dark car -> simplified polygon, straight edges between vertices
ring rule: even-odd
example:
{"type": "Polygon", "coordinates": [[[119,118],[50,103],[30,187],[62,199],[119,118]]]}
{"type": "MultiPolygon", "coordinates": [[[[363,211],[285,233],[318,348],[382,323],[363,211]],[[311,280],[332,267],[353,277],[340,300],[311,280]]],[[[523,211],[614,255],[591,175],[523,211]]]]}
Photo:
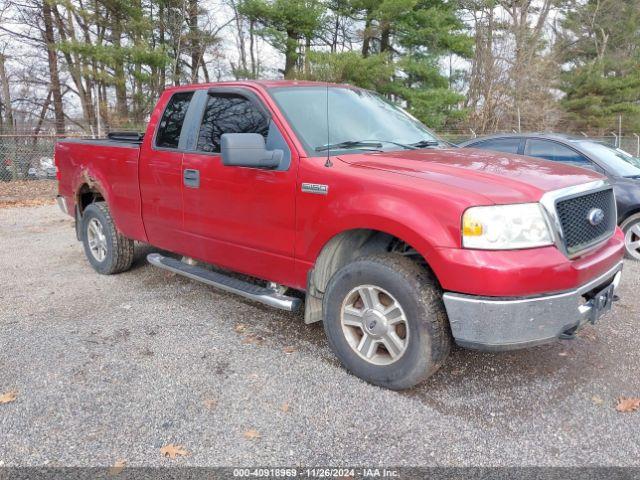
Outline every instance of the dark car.
{"type": "Polygon", "coordinates": [[[461,147],[476,148],[523,155],[559,162],[594,170],[607,176],[615,191],[617,202],[618,222],[625,234],[625,242],[628,258],[640,259],[640,160],[624,151],[601,142],[582,137],[574,137],[556,134],[501,134],[476,138],[459,144],[461,147]]]}

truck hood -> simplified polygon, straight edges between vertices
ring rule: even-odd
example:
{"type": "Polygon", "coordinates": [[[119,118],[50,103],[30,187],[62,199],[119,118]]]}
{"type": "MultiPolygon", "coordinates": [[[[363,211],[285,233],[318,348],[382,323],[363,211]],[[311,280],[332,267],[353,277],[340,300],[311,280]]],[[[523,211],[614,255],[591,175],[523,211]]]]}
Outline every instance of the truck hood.
{"type": "Polygon", "coordinates": [[[518,155],[475,149],[459,148],[461,149],[427,149],[353,154],[339,156],[340,160],[357,167],[381,170],[437,182],[481,195],[497,204],[538,201],[545,192],[594,181],[605,177],[589,170],[518,155]]]}

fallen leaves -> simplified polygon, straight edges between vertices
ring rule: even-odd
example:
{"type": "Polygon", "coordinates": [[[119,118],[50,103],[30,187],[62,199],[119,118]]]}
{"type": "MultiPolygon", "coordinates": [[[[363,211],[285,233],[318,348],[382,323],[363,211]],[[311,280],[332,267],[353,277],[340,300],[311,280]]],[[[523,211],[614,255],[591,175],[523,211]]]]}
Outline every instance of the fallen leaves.
{"type": "Polygon", "coordinates": [[[211,410],[216,407],[217,403],[217,400],[215,399],[208,398],[204,400],[203,401],[203,405],[209,410],[211,410]]]}
{"type": "Polygon", "coordinates": [[[257,335],[253,334],[249,334],[244,337],[241,344],[245,344],[260,345],[264,342],[263,338],[257,335]]]}
{"type": "Polygon", "coordinates": [[[114,464],[113,466],[109,468],[109,475],[113,476],[118,475],[122,472],[126,465],[126,461],[122,459],[118,459],[114,464]]]}
{"type": "Polygon", "coordinates": [[[620,397],[616,406],[616,409],[618,412],[625,413],[631,412],[640,409],[640,398],[634,397],[630,397],[626,398],[624,397],[620,397]]]}
{"type": "Polygon", "coordinates": [[[237,324],[234,328],[234,331],[237,333],[243,333],[246,329],[247,328],[245,324],[239,323],[241,324],[237,324]]]}
{"type": "Polygon", "coordinates": [[[283,350],[285,354],[291,354],[295,352],[297,350],[292,346],[285,346],[283,350]]]}
{"type": "Polygon", "coordinates": [[[37,181],[21,180],[22,181],[0,182],[0,208],[9,207],[24,207],[46,205],[55,203],[55,198],[57,191],[57,182],[50,180],[41,180],[37,181]]]}
{"type": "Polygon", "coordinates": [[[595,395],[591,397],[592,402],[597,405],[602,405],[604,402],[604,400],[600,397],[596,395],[595,395]]]}
{"type": "Polygon", "coordinates": [[[254,429],[250,429],[250,430],[245,431],[243,435],[246,439],[250,440],[254,440],[260,438],[260,435],[258,431],[254,429]]]}
{"type": "Polygon", "coordinates": [[[0,405],[10,403],[16,400],[18,392],[16,390],[12,390],[0,395],[0,405]]]}
{"type": "Polygon", "coordinates": [[[290,409],[290,405],[289,402],[286,402],[281,405],[280,409],[283,413],[287,413],[290,409]]]}
{"type": "Polygon", "coordinates": [[[167,457],[173,459],[180,456],[186,456],[190,453],[181,445],[169,444],[159,449],[162,456],[167,457]]]}

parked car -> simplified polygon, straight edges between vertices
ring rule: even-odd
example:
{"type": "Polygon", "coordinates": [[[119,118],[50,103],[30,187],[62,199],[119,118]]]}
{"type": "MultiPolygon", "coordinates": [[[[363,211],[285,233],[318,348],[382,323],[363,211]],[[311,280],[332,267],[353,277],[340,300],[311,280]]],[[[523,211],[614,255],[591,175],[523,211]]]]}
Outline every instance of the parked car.
{"type": "Polygon", "coordinates": [[[35,169],[36,178],[41,179],[56,179],[56,168],[53,162],[53,159],[49,157],[41,157],[38,161],[38,168],[35,169]]]}
{"type": "Polygon", "coordinates": [[[625,235],[626,256],[640,261],[640,160],[621,149],[587,138],[556,134],[534,134],[502,134],[475,138],[460,144],[461,147],[475,148],[524,155],[567,164],[589,169],[607,176],[615,191],[618,222],[625,235]]]}
{"type": "Polygon", "coordinates": [[[465,347],[486,350],[514,349],[571,337],[582,324],[595,321],[611,309],[623,266],[624,238],[616,224],[614,191],[605,178],[593,171],[506,154],[449,147],[410,115],[372,92],[344,85],[287,81],[255,81],[183,86],[167,89],[160,98],[144,135],[116,134],[105,140],[62,140],[54,150],[59,179],[59,206],[76,219],[76,233],[93,268],[102,275],[123,272],[132,265],[134,240],[176,253],[178,257],[153,252],[146,258],[153,265],[278,308],[292,310],[300,306],[300,295],[287,294],[289,289],[305,292],[305,322],[323,321],[329,345],[347,369],[369,382],[396,390],[411,387],[437,370],[447,357],[452,340],[465,347]]]}
{"type": "Polygon", "coordinates": [[[14,176],[12,169],[12,160],[9,158],[0,159],[0,181],[5,181],[7,182],[12,180],[14,176]]]}

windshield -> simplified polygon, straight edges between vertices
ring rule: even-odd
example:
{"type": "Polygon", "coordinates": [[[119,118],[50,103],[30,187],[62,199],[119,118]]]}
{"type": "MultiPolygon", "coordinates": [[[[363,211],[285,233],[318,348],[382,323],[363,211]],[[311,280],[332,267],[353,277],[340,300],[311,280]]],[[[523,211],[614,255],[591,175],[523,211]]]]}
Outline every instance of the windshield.
{"type": "Polygon", "coordinates": [[[441,146],[447,145],[420,122],[402,109],[390,103],[377,94],[363,90],[339,87],[310,86],[308,87],[279,87],[270,89],[270,93],[303,144],[308,154],[312,156],[326,156],[329,149],[333,153],[355,153],[363,151],[383,151],[441,146]]]}
{"type": "Polygon", "coordinates": [[[609,146],[604,144],[591,141],[580,141],[580,145],[584,151],[591,155],[597,161],[603,164],[606,170],[617,176],[624,177],[640,177],[640,159],[639,159],[620,149],[609,146]]]}

